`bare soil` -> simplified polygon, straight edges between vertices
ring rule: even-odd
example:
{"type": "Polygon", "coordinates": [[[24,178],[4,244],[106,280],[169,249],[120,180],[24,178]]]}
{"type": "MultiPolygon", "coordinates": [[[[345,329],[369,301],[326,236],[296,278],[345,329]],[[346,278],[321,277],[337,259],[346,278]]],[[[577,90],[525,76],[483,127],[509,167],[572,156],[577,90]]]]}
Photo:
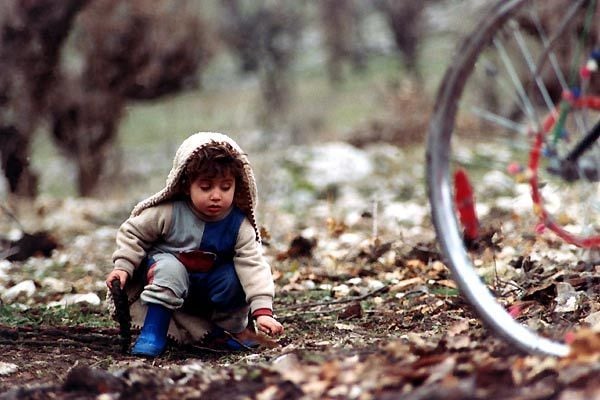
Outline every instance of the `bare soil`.
{"type": "Polygon", "coordinates": [[[583,350],[566,359],[525,355],[490,335],[471,312],[469,306],[452,290],[447,271],[438,264],[411,258],[396,260],[394,267],[364,260],[348,275],[327,275],[306,260],[292,260],[297,266],[296,278],[281,280],[282,294],[278,297],[277,311],[287,330],[273,348],[264,348],[254,352],[231,352],[201,347],[171,345],[162,357],[155,359],[140,359],[121,352],[118,328],[37,327],[1,328],[1,363],[19,366],[17,370],[0,377],[0,399],[71,399],[104,398],[217,399],[348,399],[475,399],[498,398],[525,399],[587,399],[600,397],[597,372],[600,368],[598,349],[593,343],[595,336],[590,336],[583,350]],[[315,297],[315,291],[293,290],[300,277],[309,278],[318,285],[336,285],[358,276],[364,281],[393,273],[402,279],[373,289],[359,291],[340,297],[315,297]]]}

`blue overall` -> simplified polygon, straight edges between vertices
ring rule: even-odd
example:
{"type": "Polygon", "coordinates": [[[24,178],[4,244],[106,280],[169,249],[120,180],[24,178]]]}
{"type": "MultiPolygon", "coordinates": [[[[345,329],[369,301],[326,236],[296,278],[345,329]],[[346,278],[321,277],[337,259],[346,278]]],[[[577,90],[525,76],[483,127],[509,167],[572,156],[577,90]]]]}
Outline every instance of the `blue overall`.
{"type": "Polygon", "coordinates": [[[141,300],[151,303],[156,303],[172,309],[180,308],[184,312],[204,316],[210,319],[218,326],[232,332],[239,332],[246,328],[247,323],[248,305],[245,298],[245,294],[236,272],[233,261],[235,246],[241,224],[245,217],[241,210],[233,208],[229,215],[220,221],[210,222],[205,222],[204,230],[198,250],[217,254],[212,268],[207,272],[189,272],[175,255],[167,253],[155,254],[147,259],[146,264],[148,285],[142,293],[141,300]],[[159,291],[155,287],[171,289],[159,291]]]}

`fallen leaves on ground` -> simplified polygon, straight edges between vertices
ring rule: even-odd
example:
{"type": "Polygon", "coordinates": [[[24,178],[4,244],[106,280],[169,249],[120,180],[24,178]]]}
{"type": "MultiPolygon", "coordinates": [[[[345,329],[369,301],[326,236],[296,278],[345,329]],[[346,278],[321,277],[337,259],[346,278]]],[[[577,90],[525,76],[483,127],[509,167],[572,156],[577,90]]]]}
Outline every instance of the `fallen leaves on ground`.
{"type": "MultiPolygon", "coordinates": [[[[476,399],[499,398],[524,399],[588,399],[600,396],[595,383],[600,366],[599,311],[595,297],[600,283],[595,267],[561,258],[535,259],[504,233],[501,243],[496,240],[483,241],[472,254],[490,285],[514,318],[534,328],[567,339],[574,351],[565,359],[522,354],[487,331],[460,294],[435,243],[431,227],[426,225],[402,227],[399,232],[380,224],[377,236],[373,236],[373,214],[366,213],[352,223],[315,216],[303,220],[303,228],[285,235],[271,231],[265,250],[273,266],[277,289],[276,314],[287,330],[274,348],[266,348],[254,353],[232,353],[199,347],[171,346],[164,356],[152,361],[121,354],[116,322],[111,329],[89,327],[76,329],[71,326],[24,327],[1,329],[0,399],[52,398],[120,398],[343,399],[476,399]],[[485,273],[486,263],[496,267],[485,273]]],[[[52,230],[64,247],[55,250],[50,258],[31,258],[22,262],[0,261],[0,281],[3,307],[16,307],[32,315],[40,305],[72,306],[77,299],[83,314],[105,313],[106,303],[90,299],[105,299],[104,276],[108,273],[117,220],[126,214],[127,206],[88,200],[44,204],[44,221],[51,223],[61,220],[55,214],[71,216],[52,230]]],[[[534,245],[545,245],[542,238],[534,245]]]]}

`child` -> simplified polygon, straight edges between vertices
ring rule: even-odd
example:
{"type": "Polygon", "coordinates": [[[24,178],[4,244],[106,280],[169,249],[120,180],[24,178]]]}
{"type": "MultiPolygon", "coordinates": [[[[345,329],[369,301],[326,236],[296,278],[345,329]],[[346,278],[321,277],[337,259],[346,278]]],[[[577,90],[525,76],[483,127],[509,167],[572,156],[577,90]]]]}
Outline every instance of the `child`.
{"type": "Polygon", "coordinates": [[[283,326],[273,317],[272,306],[274,287],[270,267],[263,258],[255,219],[256,187],[253,173],[246,156],[232,139],[223,134],[202,132],[193,135],[184,141],[177,152],[164,189],[136,205],[129,218],[121,226],[117,234],[117,248],[113,255],[114,269],[108,275],[106,280],[108,287],[116,277],[123,288],[129,280],[128,295],[134,292],[134,281],[142,279],[144,286],[138,285],[139,299],[131,306],[134,323],[145,313],[141,332],[132,350],[132,354],[151,357],[159,356],[165,349],[168,335],[180,341],[198,340],[209,330],[219,332],[231,348],[255,345],[247,330],[249,313],[254,319],[259,330],[270,335],[277,335],[283,333],[283,326]],[[209,329],[206,325],[206,318],[213,324],[209,329]]]}

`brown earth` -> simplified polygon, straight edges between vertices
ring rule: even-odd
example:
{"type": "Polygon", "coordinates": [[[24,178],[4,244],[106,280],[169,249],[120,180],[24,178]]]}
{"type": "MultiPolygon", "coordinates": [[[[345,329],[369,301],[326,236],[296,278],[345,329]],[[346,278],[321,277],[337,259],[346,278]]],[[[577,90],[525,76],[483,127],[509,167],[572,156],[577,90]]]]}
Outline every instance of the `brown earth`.
{"type": "MultiPolygon", "coordinates": [[[[581,399],[600,398],[600,386],[596,382],[600,363],[598,355],[597,336],[580,333],[590,339],[575,355],[565,359],[518,354],[513,347],[490,336],[456,292],[445,268],[438,262],[424,262],[416,258],[398,258],[390,266],[371,260],[363,254],[355,263],[355,270],[332,275],[311,264],[310,259],[281,260],[295,265],[296,272],[287,278],[278,277],[281,292],[276,308],[286,331],[274,347],[252,352],[234,353],[199,347],[170,346],[165,355],[153,360],[141,359],[121,353],[118,328],[61,327],[17,328],[1,328],[0,365],[17,364],[18,370],[0,377],[0,399],[64,399],[169,398],[286,399],[475,399],[498,398],[525,399],[581,399]],[[318,286],[334,288],[353,278],[349,292],[342,296],[335,294],[339,288],[326,294],[300,287],[302,281],[310,280],[318,286]],[[384,277],[396,276],[392,283],[369,288],[364,286],[384,277]]],[[[423,251],[423,246],[405,256],[436,255],[434,250],[423,251]]]]}

